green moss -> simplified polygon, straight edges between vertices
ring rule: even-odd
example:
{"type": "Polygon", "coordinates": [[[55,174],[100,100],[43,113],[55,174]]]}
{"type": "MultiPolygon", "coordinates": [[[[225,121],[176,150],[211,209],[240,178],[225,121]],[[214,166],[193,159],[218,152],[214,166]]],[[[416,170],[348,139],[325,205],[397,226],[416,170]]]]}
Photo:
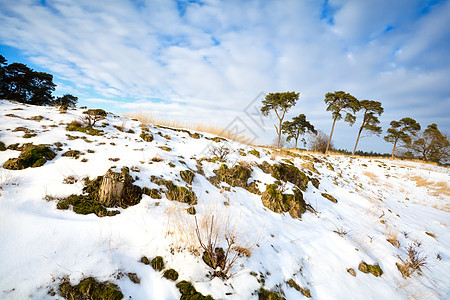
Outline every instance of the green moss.
{"type": "Polygon", "coordinates": [[[337,203],[338,202],[336,198],[331,195],[326,193],[322,193],[321,195],[325,198],[334,203],[337,203]]]}
{"type": "Polygon", "coordinates": [[[313,186],[317,189],[319,188],[320,182],[318,179],[313,177],[314,178],[310,178],[310,180],[313,186]]]}
{"type": "Polygon", "coordinates": [[[266,290],[262,288],[258,291],[258,299],[261,300],[279,300],[286,299],[283,297],[278,295],[278,293],[273,291],[266,290]]]}
{"type": "Polygon", "coordinates": [[[84,279],[77,285],[73,286],[66,280],[59,285],[59,292],[62,297],[66,299],[80,299],[103,300],[118,300],[123,299],[124,296],[117,285],[109,282],[98,282],[94,277],[89,277],[84,279]]]}
{"type": "Polygon", "coordinates": [[[151,261],[151,265],[156,271],[160,271],[164,269],[164,267],[165,267],[163,258],[161,256],[157,256],[151,261]]]}
{"type": "Polygon", "coordinates": [[[182,203],[186,203],[192,205],[198,204],[197,203],[197,197],[193,191],[192,190],[182,186],[176,186],[173,182],[165,180],[152,176],[152,181],[157,184],[165,186],[167,190],[165,193],[168,200],[181,202],[182,203]]]}
{"type": "Polygon", "coordinates": [[[188,214],[194,215],[196,214],[196,210],[194,206],[190,206],[187,210],[188,214]]]}
{"type": "Polygon", "coordinates": [[[180,171],[180,173],[181,178],[187,183],[192,185],[195,175],[192,171],[188,170],[187,170],[180,171]]]}
{"type": "Polygon", "coordinates": [[[209,295],[204,297],[201,293],[197,292],[193,285],[189,282],[184,280],[180,282],[176,285],[182,295],[180,299],[181,300],[213,300],[213,298],[209,295]]]}
{"type": "Polygon", "coordinates": [[[30,167],[39,167],[45,164],[48,160],[52,160],[56,155],[48,146],[44,145],[35,145],[29,144],[23,147],[20,156],[17,158],[7,160],[3,166],[5,169],[18,170],[24,169],[30,167]]]}
{"type": "Polygon", "coordinates": [[[260,152],[255,149],[251,149],[253,150],[249,151],[249,153],[257,157],[258,158],[260,158],[260,152]]]}
{"type": "Polygon", "coordinates": [[[75,150],[72,150],[68,151],[61,155],[64,157],[69,157],[77,159],[79,158],[79,156],[83,154],[81,151],[75,150]]]}
{"type": "Polygon", "coordinates": [[[275,164],[270,167],[270,172],[273,177],[284,182],[290,182],[296,186],[303,191],[305,191],[307,187],[309,179],[303,172],[293,165],[281,163],[279,164],[275,164]]]}
{"type": "Polygon", "coordinates": [[[175,281],[177,280],[179,276],[178,272],[173,269],[169,269],[164,271],[163,276],[164,277],[170,280],[175,281]]]}
{"type": "Polygon", "coordinates": [[[382,275],[383,273],[383,272],[381,268],[378,264],[372,265],[367,264],[367,263],[363,261],[359,264],[358,269],[359,270],[364,273],[370,273],[375,276],[378,277],[382,275]]]}
{"type": "Polygon", "coordinates": [[[4,143],[2,142],[0,142],[0,151],[6,151],[6,147],[4,143]]]}
{"type": "Polygon", "coordinates": [[[211,140],[218,143],[219,142],[224,141],[228,141],[224,138],[220,137],[214,137],[212,138],[208,138],[211,140]]]}
{"type": "Polygon", "coordinates": [[[156,189],[150,189],[146,187],[145,186],[142,190],[143,194],[147,195],[154,199],[160,199],[162,198],[160,190],[156,189]]]}
{"type": "Polygon", "coordinates": [[[152,142],[154,139],[153,135],[147,132],[143,131],[142,132],[140,136],[144,141],[148,142],[152,142]]]}
{"type": "Polygon", "coordinates": [[[234,166],[231,170],[226,164],[222,164],[220,168],[213,172],[217,175],[208,179],[215,185],[218,186],[221,182],[225,182],[231,186],[236,187],[241,187],[246,188],[248,184],[247,185],[248,180],[251,176],[252,171],[251,168],[238,164],[234,166]]]}
{"type": "Polygon", "coordinates": [[[299,218],[306,210],[308,206],[303,198],[302,192],[298,189],[294,189],[294,194],[284,194],[280,189],[280,185],[276,183],[267,185],[266,190],[262,195],[262,202],[264,206],[277,213],[289,212],[290,215],[294,218],[299,218]]]}
{"type": "Polygon", "coordinates": [[[74,122],[69,123],[66,128],[67,131],[76,131],[88,134],[94,136],[99,136],[103,134],[103,130],[96,129],[88,126],[83,126],[83,124],[77,121],[72,121],[74,122]]]}
{"type": "Polygon", "coordinates": [[[291,279],[285,283],[288,283],[286,284],[293,288],[302,293],[305,297],[310,298],[311,298],[310,290],[308,289],[303,288],[298,285],[293,279],[291,279]]]}
{"type": "Polygon", "coordinates": [[[37,136],[37,134],[33,133],[25,133],[23,137],[24,138],[31,138],[37,136]]]}
{"type": "Polygon", "coordinates": [[[142,258],[141,256],[140,262],[146,264],[146,265],[150,265],[150,263],[149,259],[145,256],[143,256],[142,258]]]}

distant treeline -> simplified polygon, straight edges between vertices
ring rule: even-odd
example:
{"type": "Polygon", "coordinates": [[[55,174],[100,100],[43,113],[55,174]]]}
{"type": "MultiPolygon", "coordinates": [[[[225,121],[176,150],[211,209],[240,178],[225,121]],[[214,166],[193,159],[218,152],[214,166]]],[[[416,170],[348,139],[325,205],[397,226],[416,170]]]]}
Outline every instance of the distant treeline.
{"type": "Polygon", "coordinates": [[[56,97],[52,95],[56,86],[53,82],[53,75],[43,72],[36,71],[21,63],[15,63],[7,64],[7,60],[0,54],[0,99],[6,99],[28,104],[44,106],[52,105],[71,106],[75,106],[79,98],[69,94],[67,94],[61,97],[56,97]]]}

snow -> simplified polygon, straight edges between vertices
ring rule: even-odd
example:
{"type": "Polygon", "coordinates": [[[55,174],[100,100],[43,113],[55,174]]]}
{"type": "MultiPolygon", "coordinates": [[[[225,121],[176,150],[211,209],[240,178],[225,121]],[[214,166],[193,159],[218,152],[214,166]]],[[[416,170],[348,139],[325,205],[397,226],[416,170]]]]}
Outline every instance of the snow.
{"type": "MultiPolygon", "coordinates": [[[[186,185],[179,176],[179,171],[189,169],[197,171],[197,159],[209,156],[208,147],[222,145],[232,150],[227,159],[229,167],[241,160],[253,166],[252,180],[258,180],[261,191],[276,180],[255,165],[264,162],[280,162],[287,157],[273,154],[270,149],[263,149],[230,141],[217,143],[205,138],[214,136],[203,132],[200,139],[191,138],[187,133],[149,125],[155,140],[145,143],[140,137],[140,122],[109,113],[99,124],[106,123],[102,137],[66,131],[65,126],[82,115],[82,109],[69,109],[68,114],[61,114],[57,108],[28,106],[0,100],[0,139],[6,146],[16,143],[52,144],[59,142],[64,143],[56,157],[41,167],[14,171],[0,168],[0,295],[0,299],[51,298],[49,290],[57,291],[61,279],[67,276],[74,285],[87,276],[116,283],[127,299],[179,299],[181,295],[173,282],[163,278],[161,273],[139,262],[141,257],[163,256],[167,267],[176,269],[180,280],[190,280],[200,293],[219,299],[256,299],[262,276],[265,290],[283,290],[286,299],[301,299],[306,297],[285,283],[292,278],[301,287],[309,289],[313,299],[450,299],[450,266],[449,169],[422,163],[374,158],[353,158],[346,156],[308,155],[290,160],[299,168],[312,157],[319,159],[314,165],[320,174],[311,174],[320,180],[319,190],[310,184],[303,197],[318,213],[305,212],[300,219],[294,219],[288,214],[278,214],[264,207],[259,196],[242,188],[218,189],[207,180],[221,164],[203,161],[204,177],[197,173],[192,187],[198,198],[197,217],[213,212],[231,217],[244,243],[254,245],[250,258],[240,257],[232,271],[235,275],[227,280],[208,276],[211,270],[196,253],[184,248],[173,229],[173,211],[180,211],[190,223],[194,218],[183,211],[188,205],[165,199],[152,199],[145,194],[139,204],[120,211],[120,215],[100,218],[94,215],[79,215],[70,210],[57,210],[55,201],[45,201],[45,196],[63,197],[82,193],[84,177],[94,178],[105,173],[112,166],[137,166],[141,172],[130,172],[140,187],[157,188],[149,179],[153,175],[174,181],[178,185],[186,185]],[[407,256],[406,247],[417,242],[423,256],[427,256],[427,266],[405,280],[395,264],[407,256]],[[384,273],[379,277],[357,271],[360,261],[380,265],[384,273]],[[78,160],[60,155],[70,149],[85,152],[78,160]],[[126,272],[138,273],[141,284],[132,283],[127,276],[116,276],[126,272]],[[23,138],[24,131],[12,131],[21,126],[35,131],[37,137],[23,138]],[[396,248],[386,240],[389,233],[396,233],[401,246],[396,248]],[[334,196],[339,202],[334,204],[320,195],[325,192],[334,196]],[[63,179],[73,175],[79,180],[74,184],[63,184],[63,179]],[[112,125],[133,129],[134,133],[121,132],[112,125]],[[255,148],[261,153],[260,159],[247,153],[255,148]],[[38,115],[46,117],[40,121],[25,119],[38,115]],[[347,272],[350,267],[356,271],[356,278],[347,272]],[[419,178],[426,179],[429,184],[419,184],[419,178]],[[67,135],[87,138],[70,140],[67,135]],[[168,146],[172,151],[163,151],[160,146],[168,146]],[[161,158],[162,162],[150,162],[155,157],[161,158]],[[342,236],[333,231],[347,231],[342,236]],[[115,163],[108,158],[120,158],[115,163]]],[[[0,153],[0,165],[19,155],[19,151],[7,150],[0,153]]],[[[288,190],[292,192],[292,184],[287,184],[288,190]]]]}

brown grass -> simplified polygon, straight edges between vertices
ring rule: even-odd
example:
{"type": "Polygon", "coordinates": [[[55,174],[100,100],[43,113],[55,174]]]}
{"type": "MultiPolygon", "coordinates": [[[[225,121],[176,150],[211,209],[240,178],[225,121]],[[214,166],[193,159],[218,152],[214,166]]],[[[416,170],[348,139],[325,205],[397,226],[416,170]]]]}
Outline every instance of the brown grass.
{"type": "Polygon", "coordinates": [[[450,196],[450,188],[448,184],[448,183],[441,181],[433,181],[426,178],[424,178],[420,176],[414,176],[410,178],[410,179],[416,182],[416,186],[419,187],[426,187],[430,192],[432,196],[450,196]]]}
{"type": "Polygon", "coordinates": [[[157,118],[150,112],[128,112],[123,115],[126,117],[136,119],[143,123],[150,124],[159,125],[167,127],[193,130],[195,131],[209,133],[218,136],[236,141],[242,143],[250,145],[252,140],[248,137],[242,133],[238,133],[230,129],[212,125],[203,124],[199,122],[194,123],[187,121],[182,121],[174,119],[157,118]]]}

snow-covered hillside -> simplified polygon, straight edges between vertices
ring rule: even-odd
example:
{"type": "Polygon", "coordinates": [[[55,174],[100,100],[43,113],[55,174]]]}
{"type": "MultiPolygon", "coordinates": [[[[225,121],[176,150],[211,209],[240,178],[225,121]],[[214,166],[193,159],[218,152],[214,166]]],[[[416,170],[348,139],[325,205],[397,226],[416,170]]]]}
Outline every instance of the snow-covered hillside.
{"type": "Polygon", "coordinates": [[[394,160],[353,158],[348,156],[328,156],[282,152],[254,147],[215,137],[211,134],[159,127],[111,114],[94,126],[96,135],[78,131],[67,131],[68,124],[85,116],[82,109],[69,109],[66,114],[53,107],[37,107],[0,101],[0,145],[0,165],[9,168],[0,168],[0,299],[61,299],[61,283],[68,282],[74,286],[87,277],[116,284],[126,299],[180,299],[182,290],[178,282],[189,281],[199,293],[221,299],[275,299],[275,294],[286,299],[302,299],[309,296],[316,299],[450,299],[450,213],[450,169],[426,164],[394,160]],[[75,204],[62,205],[62,199],[71,195],[86,195],[85,186],[111,169],[117,172],[127,166],[134,183],[145,191],[137,205],[101,209],[113,215],[100,217],[95,214],[76,214],[75,204]],[[225,276],[220,277],[220,267],[214,270],[204,262],[196,233],[196,227],[205,243],[207,230],[202,224],[207,221],[219,226],[217,247],[227,249],[226,237],[235,239],[229,255],[236,255],[235,263],[225,276]],[[17,158],[26,151],[25,143],[48,146],[57,156],[44,158],[32,167],[16,170],[17,158]],[[415,258],[425,258],[425,265],[406,277],[398,270],[408,262],[408,249],[417,251],[415,258]],[[159,271],[144,262],[163,257],[164,271],[159,271]],[[163,276],[169,268],[179,273],[175,282],[163,276]]]}

